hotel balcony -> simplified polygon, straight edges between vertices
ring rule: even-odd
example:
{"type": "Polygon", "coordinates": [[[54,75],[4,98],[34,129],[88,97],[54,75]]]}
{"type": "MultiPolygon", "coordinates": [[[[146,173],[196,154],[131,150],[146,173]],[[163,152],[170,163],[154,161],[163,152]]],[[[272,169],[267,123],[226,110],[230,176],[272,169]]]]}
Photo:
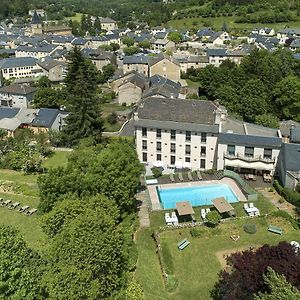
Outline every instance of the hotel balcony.
{"type": "Polygon", "coordinates": [[[231,154],[227,152],[224,153],[224,158],[231,160],[241,160],[247,162],[261,162],[270,164],[274,164],[275,163],[275,159],[271,158],[266,158],[260,155],[261,156],[246,156],[238,153],[236,154],[231,154]]]}

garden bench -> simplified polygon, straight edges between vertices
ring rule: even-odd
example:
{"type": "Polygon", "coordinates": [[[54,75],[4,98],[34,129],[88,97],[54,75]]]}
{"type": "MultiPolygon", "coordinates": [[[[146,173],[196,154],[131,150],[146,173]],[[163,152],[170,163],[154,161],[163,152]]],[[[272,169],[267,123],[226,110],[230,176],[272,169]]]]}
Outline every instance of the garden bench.
{"type": "Polygon", "coordinates": [[[272,225],[269,225],[268,230],[269,231],[274,233],[279,234],[281,235],[283,232],[284,231],[280,228],[272,225]]]}
{"type": "Polygon", "coordinates": [[[181,250],[182,250],[187,247],[190,243],[187,239],[185,239],[183,240],[177,244],[178,248],[181,250]]]}

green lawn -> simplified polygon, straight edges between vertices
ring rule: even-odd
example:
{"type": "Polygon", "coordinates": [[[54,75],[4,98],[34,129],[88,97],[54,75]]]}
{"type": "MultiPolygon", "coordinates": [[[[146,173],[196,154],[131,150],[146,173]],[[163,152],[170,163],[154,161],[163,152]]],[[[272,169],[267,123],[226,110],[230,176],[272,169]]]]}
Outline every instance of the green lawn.
{"type": "Polygon", "coordinates": [[[221,30],[222,26],[225,20],[229,30],[244,31],[242,30],[248,31],[255,28],[260,27],[270,27],[275,29],[275,30],[287,27],[296,28],[300,27],[300,21],[293,22],[279,23],[235,23],[236,17],[234,16],[228,16],[230,17],[225,17],[205,18],[201,17],[197,18],[187,18],[169,21],[167,25],[172,28],[177,29],[186,29],[206,27],[211,27],[217,30],[221,30]]]}
{"type": "Polygon", "coordinates": [[[70,154],[70,152],[68,151],[54,151],[54,153],[48,158],[44,161],[43,166],[47,168],[55,167],[60,166],[65,166],[67,163],[68,157],[70,154]]]}
{"type": "Polygon", "coordinates": [[[70,20],[80,22],[83,14],[81,13],[76,13],[75,16],[65,18],[66,20],[70,20]]]}
{"type": "MultiPolygon", "coordinates": [[[[20,203],[20,207],[27,205],[31,208],[37,208],[39,203],[37,180],[39,175],[25,175],[21,172],[9,170],[0,169],[0,180],[7,183],[12,184],[14,189],[6,192],[0,190],[0,197],[6,200],[8,199],[20,203]]],[[[47,237],[43,232],[40,226],[39,214],[35,214],[31,216],[27,216],[15,210],[10,210],[6,207],[0,207],[0,225],[8,225],[19,230],[21,234],[30,247],[37,250],[42,251],[47,247],[47,237]]],[[[52,156],[47,159],[43,165],[47,168],[66,165],[68,156],[71,152],[59,151],[55,151],[52,156]]]]}
{"type": "MultiPolygon", "coordinates": [[[[300,235],[286,220],[269,216],[268,218],[262,217],[243,220],[236,220],[223,223],[216,229],[210,229],[206,227],[201,227],[204,234],[199,238],[193,238],[190,234],[190,229],[179,229],[171,231],[166,231],[160,234],[161,245],[168,248],[166,252],[170,254],[175,276],[178,281],[178,286],[173,293],[168,293],[164,286],[158,258],[154,241],[151,235],[159,226],[164,225],[163,211],[159,212],[152,212],[150,216],[151,228],[140,230],[137,235],[137,245],[139,253],[139,259],[136,272],[136,278],[143,287],[146,300],[155,299],[166,299],[177,300],[194,299],[205,300],[210,299],[210,291],[217,279],[218,273],[221,269],[221,260],[225,251],[235,251],[239,249],[262,245],[266,243],[271,244],[275,244],[282,240],[290,241],[293,240],[299,240],[300,235]],[[267,232],[268,223],[284,228],[284,234],[280,236],[267,232]],[[257,232],[252,235],[244,232],[242,226],[247,223],[254,223],[257,227],[257,232]],[[177,250],[177,243],[187,237],[191,243],[184,251],[177,250]],[[240,235],[240,239],[236,242],[230,239],[231,234],[240,235]]],[[[272,204],[260,197],[255,203],[262,213],[269,213],[277,209],[272,204]]],[[[237,214],[240,216],[244,215],[242,204],[235,205],[237,214]]],[[[198,213],[199,208],[196,208],[196,216],[198,213]]]]}

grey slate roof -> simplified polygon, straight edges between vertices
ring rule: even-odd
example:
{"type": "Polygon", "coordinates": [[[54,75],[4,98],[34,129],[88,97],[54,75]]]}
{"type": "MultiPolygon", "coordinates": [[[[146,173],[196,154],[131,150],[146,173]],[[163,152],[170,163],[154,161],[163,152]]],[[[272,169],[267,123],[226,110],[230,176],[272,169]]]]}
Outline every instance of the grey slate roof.
{"type": "Polygon", "coordinates": [[[226,56],[227,54],[227,50],[222,48],[218,48],[220,49],[209,49],[207,50],[207,54],[209,57],[212,56],[226,56]]]}
{"type": "Polygon", "coordinates": [[[4,118],[11,118],[15,117],[20,110],[20,108],[14,108],[4,107],[0,107],[0,120],[4,118]]]}
{"type": "Polygon", "coordinates": [[[35,66],[37,61],[35,58],[29,57],[22,57],[20,58],[9,58],[1,60],[0,61],[0,69],[11,68],[29,66],[35,66]]]}
{"type": "Polygon", "coordinates": [[[280,124],[280,129],[282,136],[289,137],[290,137],[290,134],[291,128],[296,127],[296,128],[300,128],[300,123],[292,120],[288,120],[284,121],[281,121],[280,124]]]}
{"type": "Polygon", "coordinates": [[[201,124],[210,125],[214,125],[214,112],[218,107],[210,101],[202,100],[193,101],[191,100],[156,98],[145,98],[139,106],[138,111],[138,117],[141,119],[145,119],[161,121],[167,121],[189,123],[201,124]]]}
{"type": "Polygon", "coordinates": [[[31,24],[42,24],[42,22],[39,16],[35,10],[32,18],[31,24]]]}
{"type": "Polygon", "coordinates": [[[42,52],[49,53],[51,52],[59,46],[55,45],[52,45],[48,44],[50,45],[38,46],[34,47],[22,46],[17,47],[16,51],[33,52],[42,52]]]}
{"type": "Polygon", "coordinates": [[[32,126],[36,127],[40,127],[51,128],[52,125],[56,118],[59,113],[59,109],[55,109],[41,108],[38,113],[37,115],[32,122],[32,126]]]}
{"type": "Polygon", "coordinates": [[[300,143],[300,128],[294,128],[296,127],[292,128],[291,127],[290,135],[290,139],[291,143],[300,143]]]}
{"type": "Polygon", "coordinates": [[[27,95],[35,92],[37,89],[33,87],[27,86],[29,85],[15,84],[11,84],[13,85],[5,86],[0,88],[0,93],[4,93],[20,95],[27,95]]]}
{"type": "Polygon", "coordinates": [[[124,55],[123,64],[148,64],[149,62],[150,57],[145,55],[134,55],[130,56],[125,56],[124,55]]]}
{"type": "Polygon", "coordinates": [[[282,164],[284,172],[289,171],[299,171],[300,169],[300,144],[289,144],[285,143],[282,145],[281,156],[282,164]]]}
{"type": "Polygon", "coordinates": [[[179,89],[181,88],[181,84],[179,82],[175,82],[160,75],[156,74],[157,75],[154,75],[149,78],[150,86],[164,85],[165,84],[172,86],[175,88],[179,89]]]}

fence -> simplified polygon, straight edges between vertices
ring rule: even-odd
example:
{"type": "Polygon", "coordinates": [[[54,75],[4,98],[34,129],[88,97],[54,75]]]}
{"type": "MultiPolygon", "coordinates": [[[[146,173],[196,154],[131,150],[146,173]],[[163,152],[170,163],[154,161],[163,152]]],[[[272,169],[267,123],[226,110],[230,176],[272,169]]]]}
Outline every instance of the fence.
{"type": "Polygon", "coordinates": [[[258,196],[255,190],[248,185],[238,174],[233,171],[225,169],[223,173],[224,176],[234,179],[237,182],[248,201],[253,201],[257,200],[258,196]]]}

